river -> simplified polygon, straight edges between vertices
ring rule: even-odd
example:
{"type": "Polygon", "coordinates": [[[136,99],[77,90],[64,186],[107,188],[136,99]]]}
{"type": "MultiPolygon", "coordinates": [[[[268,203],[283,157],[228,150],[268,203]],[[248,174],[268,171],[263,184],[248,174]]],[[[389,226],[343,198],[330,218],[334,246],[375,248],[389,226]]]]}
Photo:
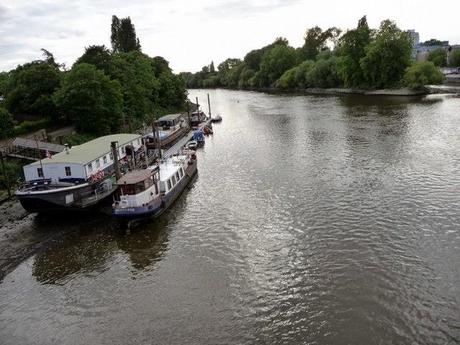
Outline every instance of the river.
{"type": "Polygon", "coordinates": [[[0,344],[424,344],[459,344],[460,337],[460,98],[445,96],[429,96],[417,99],[352,96],[333,97],[272,95],[252,92],[217,90],[190,90],[190,97],[206,104],[206,93],[210,93],[213,113],[222,115],[223,123],[214,125],[214,134],[198,152],[199,175],[172,208],[159,219],[136,229],[129,235],[112,230],[109,219],[103,216],[68,219],[43,219],[31,216],[22,225],[37,233],[58,232],[58,236],[21,261],[0,283],[0,344]]]}

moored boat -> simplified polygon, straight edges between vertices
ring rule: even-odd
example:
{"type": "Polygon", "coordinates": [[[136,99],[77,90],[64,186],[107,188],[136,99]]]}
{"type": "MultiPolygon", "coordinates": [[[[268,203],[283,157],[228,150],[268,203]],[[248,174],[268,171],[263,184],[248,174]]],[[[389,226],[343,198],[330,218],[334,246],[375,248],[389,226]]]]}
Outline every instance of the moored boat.
{"type": "Polygon", "coordinates": [[[160,147],[164,148],[169,146],[188,132],[189,128],[187,123],[184,118],[182,114],[170,114],[162,117],[155,121],[155,127],[156,131],[148,134],[145,137],[147,140],[146,144],[148,148],[153,149],[158,148],[158,139],[160,143],[160,147]]]}
{"type": "Polygon", "coordinates": [[[100,137],[80,145],[69,148],[53,156],[24,166],[25,183],[20,186],[16,192],[16,196],[24,208],[30,212],[47,212],[59,210],[82,210],[98,205],[115,191],[114,164],[116,159],[117,164],[131,164],[142,145],[141,136],[134,134],[116,134],[100,137]],[[117,144],[114,150],[110,151],[110,144],[116,142],[117,144]]]}
{"type": "Polygon", "coordinates": [[[116,183],[120,188],[112,205],[112,215],[117,218],[131,220],[140,219],[148,217],[155,218],[164,212],[177,198],[182,192],[197,172],[197,162],[195,152],[190,150],[184,150],[184,151],[172,157],[163,160],[145,169],[129,172],[116,183]]]}

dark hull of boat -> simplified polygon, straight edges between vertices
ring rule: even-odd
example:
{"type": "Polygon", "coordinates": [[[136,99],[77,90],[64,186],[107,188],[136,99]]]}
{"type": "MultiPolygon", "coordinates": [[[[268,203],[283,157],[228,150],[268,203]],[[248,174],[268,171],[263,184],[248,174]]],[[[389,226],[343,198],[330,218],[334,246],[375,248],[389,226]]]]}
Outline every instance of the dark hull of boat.
{"type": "MultiPolygon", "coordinates": [[[[161,148],[166,148],[170,146],[176,141],[182,137],[187,133],[188,129],[187,127],[182,127],[170,135],[166,138],[161,140],[160,142],[161,148]]],[[[157,148],[156,143],[147,143],[146,146],[150,149],[155,149],[157,148]]]]}
{"type": "Polygon", "coordinates": [[[115,188],[108,189],[99,193],[95,193],[95,186],[85,184],[78,188],[64,188],[59,191],[55,191],[51,190],[47,193],[42,191],[40,192],[36,192],[32,191],[28,193],[24,192],[17,192],[16,196],[24,209],[31,213],[46,213],[68,211],[76,211],[91,210],[105,204],[115,190],[115,188]]]}

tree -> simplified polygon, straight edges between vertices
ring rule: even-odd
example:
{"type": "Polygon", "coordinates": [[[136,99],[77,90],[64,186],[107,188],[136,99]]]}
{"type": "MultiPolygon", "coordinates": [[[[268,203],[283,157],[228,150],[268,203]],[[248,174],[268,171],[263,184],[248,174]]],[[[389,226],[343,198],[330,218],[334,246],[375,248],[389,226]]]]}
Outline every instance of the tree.
{"type": "Polygon", "coordinates": [[[338,72],[337,63],[337,57],[332,57],[328,59],[323,59],[316,61],[311,69],[307,73],[306,80],[308,85],[321,88],[329,88],[336,87],[340,86],[341,82],[338,72]]]}
{"type": "Polygon", "coordinates": [[[366,56],[359,61],[364,74],[367,85],[376,88],[390,88],[397,87],[401,82],[406,69],[411,63],[411,54],[412,46],[409,36],[398,28],[391,20],[386,20],[382,22],[376,37],[366,48],[366,56]]]}
{"type": "Polygon", "coordinates": [[[212,61],[209,67],[210,74],[211,73],[215,73],[215,69],[214,62],[212,61]]]}
{"type": "Polygon", "coordinates": [[[0,97],[4,97],[6,93],[9,76],[9,73],[5,72],[0,72],[0,97]]]}
{"type": "Polygon", "coordinates": [[[160,87],[158,80],[155,76],[152,60],[147,56],[137,51],[115,54],[112,59],[109,75],[113,79],[118,80],[121,86],[123,94],[123,112],[130,128],[141,124],[144,120],[152,114],[154,109],[154,101],[158,98],[158,94],[160,87]]]}
{"type": "Polygon", "coordinates": [[[407,68],[404,77],[405,84],[409,87],[415,89],[423,88],[426,85],[435,84],[439,84],[443,82],[444,76],[434,64],[432,61],[428,61],[426,62],[418,62],[407,68]]]}
{"type": "Polygon", "coordinates": [[[339,73],[346,87],[362,87],[365,83],[365,76],[360,63],[361,59],[365,57],[366,53],[366,47],[370,44],[372,37],[372,32],[368,27],[366,15],[359,20],[359,21],[356,29],[346,32],[339,41],[339,53],[340,57],[339,64],[339,73]]]}
{"type": "Polygon", "coordinates": [[[430,51],[428,55],[427,60],[433,62],[434,65],[438,67],[443,67],[447,66],[447,51],[443,48],[437,48],[437,49],[430,51]]]}
{"type": "Polygon", "coordinates": [[[449,66],[452,67],[460,67],[460,49],[456,49],[452,51],[451,51],[449,55],[449,66]]]}
{"type": "Polygon", "coordinates": [[[107,74],[109,73],[111,61],[112,57],[109,49],[103,45],[92,45],[85,48],[84,54],[78,58],[75,64],[84,63],[90,64],[103,71],[107,74]]]}
{"type": "Polygon", "coordinates": [[[260,67],[260,75],[259,73],[260,82],[259,86],[270,86],[287,70],[295,66],[299,62],[297,53],[295,49],[289,46],[283,45],[276,45],[266,52],[263,57],[260,67]]]}
{"type": "Polygon", "coordinates": [[[302,51],[304,59],[315,59],[318,54],[321,50],[325,49],[327,42],[330,40],[334,42],[340,36],[341,30],[335,27],[329,28],[327,30],[323,31],[320,27],[316,26],[307,30],[304,39],[304,44],[302,48],[302,51]]]}
{"type": "Polygon", "coordinates": [[[135,28],[131,21],[130,17],[120,19],[114,15],[112,16],[111,35],[111,41],[113,52],[117,53],[120,52],[140,51],[141,48],[139,40],[136,36],[135,28]]]}
{"type": "Polygon", "coordinates": [[[34,61],[18,67],[9,73],[8,82],[6,86],[5,97],[5,104],[7,109],[14,115],[26,115],[41,118],[46,117],[57,118],[57,110],[52,99],[53,92],[59,87],[60,79],[60,71],[56,66],[43,61],[34,61]]]}
{"type": "Polygon", "coordinates": [[[92,65],[84,63],[77,64],[67,73],[63,79],[61,88],[57,90],[53,97],[57,105],[62,111],[76,127],[78,131],[101,135],[108,134],[119,130],[122,120],[122,110],[123,98],[120,85],[118,81],[112,80],[101,71],[92,65]]]}
{"type": "Polygon", "coordinates": [[[159,77],[163,72],[167,72],[172,73],[172,72],[169,66],[169,62],[167,60],[160,56],[156,56],[156,57],[150,59],[152,67],[154,71],[156,77],[159,77]]]}
{"type": "Polygon", "coordinates": [[[8,138],[12,135],[14,127],[14,123],[12,115],[5,108],[1,107],[0,108],[0,139],[8,138]]]}

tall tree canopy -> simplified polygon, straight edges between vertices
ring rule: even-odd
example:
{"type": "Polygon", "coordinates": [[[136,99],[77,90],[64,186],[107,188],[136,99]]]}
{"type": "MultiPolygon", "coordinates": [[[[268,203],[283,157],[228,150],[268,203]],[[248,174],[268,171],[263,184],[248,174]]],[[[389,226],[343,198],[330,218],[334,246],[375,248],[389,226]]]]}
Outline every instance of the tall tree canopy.
{"type": "Polygon", "coordinates": [[[123,98],[121,88],[118,81],[112,80],[101,71],[94,66],[86,63],[76,64],[63,78],[61,89],[57,90],[54,96],[54,100],[61,111],[67,116],[69,121],[75,125],[78,131],[100,135],[108,134],[119,130],[122,120],[122,112],[123,98]]]}
{"type": "Polygon", "coordinates": [[[361,66],[363,70],[367,85],[376,88],[390,88],[397,87],[401,83],[406,69],[411,63],[411,52],[412,48],[411,41],[408,35],[397,27],[395,23],[389,20],[386,20],[382,22],[374,40],[366,47],[366,56],[361,59],[361,66]]]}
{"type": "Polygon", "coordinates": [[[327,30],[323,31],[320,27],[316,26],[307,30],[304,39],[304,44],[301,50],[303,54],[304,59],[310,60],[314,60],[320,51],[326,48],[328,41],[336,42],[337,38],[340,36],[341,30],[335,27],[328,28],[327,30]]]}
{"type": "Polygon", "coordinates": [[[366,48],[372,40],[372,32],[368,26],[366,16],[363,16],[359,21],[356,29],[346,32],[339,41],[339,54],[341,58],[339,62],[339,72],[343,80],[346,87],[363,87],[366,81],[360,62],[362,58],[366,55],[366,48]]]}
{"type": "Polygon", "coordinates": [[[10,72],[5,89],[5,104],[8,110],[14,115],[26,115],[30,117],[43,118],[41,117],[57,118],[57,113],[56,108],[51,97],[54,91],[59,87],[60,81],[60,72],[56,65],[43,61],[39,60],[19,66],[14,70],[10,72]]]}
{"type": "Polygon", "coordinates": [[[446,67],[447,65],[447,53],[446,49],[442,48],[437,48],[437,49],[430,51],[428,54],[427,60],[433,62],[434,65],[438,67],[446,67]]]}
{"type": "Polygon", "coordinates": [[[75,64],[85,63],[93,65],[97,68],[103,71],[107,74],[109,73],[112,56],[110,50],[104,45],[92,45],[85,48],[85,53],[76,60],[75,64]]]}
{"type": "Polygon", "coordinates": [[[115,53],[120,52],[140,51],[141,47],[139,39],[137,38],[135,28],[131,21],[130,17],[120,19],[114,15],[112,16],[111,35],[111,40],[112,48],[115,53]]]}

